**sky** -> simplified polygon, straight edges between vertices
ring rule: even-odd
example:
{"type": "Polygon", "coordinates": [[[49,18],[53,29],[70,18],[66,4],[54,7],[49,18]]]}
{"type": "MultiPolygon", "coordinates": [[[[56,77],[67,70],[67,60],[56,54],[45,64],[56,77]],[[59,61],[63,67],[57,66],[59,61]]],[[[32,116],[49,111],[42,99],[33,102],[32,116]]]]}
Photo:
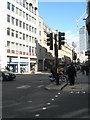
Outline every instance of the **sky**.
{"type": "MultiPolygon", "coordinates": [[[[53,29],[56,29],[61,32],[65,32],[66,36],[68,36],[68,43],[70,44],[74,41],[75,44],[78,44],[79,40],[78,42],[77,33],[77,27],[76,20],[78,20],[86,10],[87,8],[87,4],[84,0],[84,2],[38,2],[38,8],[40,17],[42,17],[44,21],[47,25],[53,29]]],[[[84,18],[88,15],[86,14],[79,20],[78,24],[79,28],[84,25],[85,25],[85,23],[83,19],[84,18]]]]}

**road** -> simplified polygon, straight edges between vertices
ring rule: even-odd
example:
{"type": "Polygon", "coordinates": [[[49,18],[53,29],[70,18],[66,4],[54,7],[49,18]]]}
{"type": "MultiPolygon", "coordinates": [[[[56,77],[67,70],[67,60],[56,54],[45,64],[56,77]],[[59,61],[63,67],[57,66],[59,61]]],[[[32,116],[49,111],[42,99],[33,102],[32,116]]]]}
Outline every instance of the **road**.
{"type": "Polygon", "coordinates": [[[16,80],[12,81],[4,82],[2,84],[2,117],[5,118],[88,118],[88,86],[87,88],[88,77],[80,75],[76,78],[79,82],[76,86],[72,87],[68,85],[62,91],[58,90],[46,90],[45,87],[46,86],[50,83],[48,79],[48,74],[39,74],[33,75],[35,74],[30,75],[28,74],[26,75],[17,75],[17,76],[16,80]],[[81,84],[82,83],[84,84],[81,84]]]}

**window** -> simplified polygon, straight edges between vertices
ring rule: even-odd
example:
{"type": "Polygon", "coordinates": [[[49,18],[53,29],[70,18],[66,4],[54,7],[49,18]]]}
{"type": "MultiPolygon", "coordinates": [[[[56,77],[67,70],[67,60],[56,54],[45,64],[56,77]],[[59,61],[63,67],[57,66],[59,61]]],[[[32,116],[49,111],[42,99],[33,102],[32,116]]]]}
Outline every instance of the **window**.
{"type": "Polygon", "coordinates": [[[25,18],[25,12],[23,10],[23,18],[25,18]]]}
{"type": "Polygon", "coordinates": [[[16,31],[16,38],[18,38],[18,31],[16,31]]]}
{"type": "Polygon", "coordinates": [[[22,16],[22,10],[20,10],[20,16],[22,16]]]}
{"type": "Polygon", "coordinates": [[[10,35],[10,28],[7,28],[7,35],[11,36],[10,35]]]}
{"type": "Polygon", "coordinates": [[[28,11],[28,3],[26,1],[26,8],[28,11]]]}
{"type": "Polygon", "coordinates": [[[23,40],[25,40],[25,34],[23,34],[23,40]]]}
{"type": "Polygon", "coordinates": [[[12,37],[14,37],[14,32],[13,28],[11,33],[12,37]]]}
{"type": "Polygon", "coordinates": [[[28,24],[26,24],[26,30],[28,30],[28,24]]]}
{"type": "Polygon", "coordinates": [[[31,36],[29,36],[29,42],[31,42],[31,36]]]}
{"type": "Polygon", "coordinates": [[[26,20],[28,20],[28,14],[26,14],[26,20]]]}
{"type": "Polygon", "coordinates": [[[31,16],[29,14],[29,21],[31,21],[31,16]]]}
{"type": "Polygon", "coordinates": [[[18,19],[16,19],[16,26],[18,26],[18,19]]]}
{"type": "Polygon", "coordinates": [[[19,35],[19,39],[22,39],[22,33],[20,31],[19,35]]]}
{"type": "Polygon", "coordinates": [[[14,17],[12,17],[12,23],[14,26],[14,17]]]}
{"type": "Polygon", "coordinates": [[[31,31],[31,26],[29,24],[29,31],[31,31]]]}
{"type": "Polygon", "coordinates": [[[10,41],[7,41],[7,48],[10,49],[10,41]]]}
{"type": "Polygon", "coordinates": [[[18,14],[18,8],[16,6],[16,14],[18,14]]]}
{"type": "Polygon", "coordinates": [[[10,4],[11,3],[7,2],[7,9],[10,10],[10,4]]]}
{"type": "Polygon", "coordinates": [[[7,15],[7,22],[10,22],[10,15],[7,15]]]}
{"type": "Polygon", "coordinates": [[[29,51],[31,54],[31,46],[29,46],[29,51]]]}
{"type": "Polygon", "coordinates": [[[28,43],[28,35],[26,35],[26,40],[28,43]]]}
{"type": "Polygon", "coordinates": [[[22,21],[19,22],[19,27],[22,27],[22,21]]]}
{"type": "Polygon", "coordinates": [[[23,21],[23,29],[25,29],[25,23],[23,21]]]}
{"type": "Polygon", "coordinates": [[[14,7],[16,6],[12,5],[12,12],[14,12],[14,7]]]}

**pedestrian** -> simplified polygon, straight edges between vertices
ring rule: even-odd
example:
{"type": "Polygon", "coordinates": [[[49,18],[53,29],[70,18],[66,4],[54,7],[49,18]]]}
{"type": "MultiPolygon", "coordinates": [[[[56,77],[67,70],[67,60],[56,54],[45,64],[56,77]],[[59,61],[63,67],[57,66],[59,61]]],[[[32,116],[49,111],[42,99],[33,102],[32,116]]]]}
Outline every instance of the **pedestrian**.
{"type": "Polygon", "coordinates": [[[85,71],[85,67],[84,63],[81,67],[82,74],[84,75],[85,71]]]}
{"type": "Polygon", "coordinates": [[[75,79],[76,73],[75,66],[74,68],[73,64],[72,62],[68,68],[67,72],[68,78],[70,82],[70,85],[74,85],[75,83],[75,79]]]}
{"type": "Polygon", "coordinates": [[[89,68],[86,64],[85,68],[86,72],[86,75],[89,75],[89,68]]]}
{"type": "Polygon", "coordinates": [[[8,65],[6,68],[9,72],[10,70],[9,66],[8,65]]]}

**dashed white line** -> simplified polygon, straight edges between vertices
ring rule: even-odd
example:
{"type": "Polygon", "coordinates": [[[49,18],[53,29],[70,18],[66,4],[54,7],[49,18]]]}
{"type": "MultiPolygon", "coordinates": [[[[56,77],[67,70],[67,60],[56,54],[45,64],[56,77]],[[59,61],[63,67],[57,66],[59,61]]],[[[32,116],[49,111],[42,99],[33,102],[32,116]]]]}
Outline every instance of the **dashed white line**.
{"type": "Polygon", "coordinates": [[[36,114],[35,117],[39,117],[40,115],[41,114],[36,114]]]}
{"type": "Polygon", "coordinates": [[[43,107],[42,110],[46,110],[46,107],[43,107]]]}

